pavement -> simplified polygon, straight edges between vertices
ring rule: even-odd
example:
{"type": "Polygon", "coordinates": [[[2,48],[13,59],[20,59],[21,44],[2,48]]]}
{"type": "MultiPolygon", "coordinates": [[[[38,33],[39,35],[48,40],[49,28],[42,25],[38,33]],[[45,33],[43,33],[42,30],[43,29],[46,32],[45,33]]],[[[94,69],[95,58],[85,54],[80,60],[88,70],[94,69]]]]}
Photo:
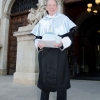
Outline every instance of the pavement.
{"type": "MultiPolygon", "coordinates": [[[[25,85],[17,84],[13,83],[13,76],[11,75],[8,75],[4,76],[0,76],[0,100],[40,100],[41,89],[40,91],[36,86],[32,85],[25,85]]],[[[68,89],[67,94],[67,100],[100,100],[100,81],[84,80],[77,80],[71,79],[71,87],[72,88],[68,89]]],[[[56,100],[56,92],[52,92],[51,91],[49,100],[56,100]]]]}

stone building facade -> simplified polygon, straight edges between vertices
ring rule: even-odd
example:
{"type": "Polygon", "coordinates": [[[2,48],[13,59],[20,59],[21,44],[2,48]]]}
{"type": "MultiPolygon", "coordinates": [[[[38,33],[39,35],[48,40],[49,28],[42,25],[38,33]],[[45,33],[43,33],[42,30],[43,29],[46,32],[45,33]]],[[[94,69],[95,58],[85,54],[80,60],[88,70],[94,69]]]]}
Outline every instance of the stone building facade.
{"type": "MultiPolygon", "coordinates": [[[[46,4],[45,3],[45,0],[0,0],[0,75],[13,75],[14,81],[15,83],[28,84],[36,84],[37,82],[38,74],[38,70],[37,53],[35,49],[34,42],[33,43],[34,37],[34,36],[30,34],[32,27],[31,28],[27,27],[28,25],[27,18],[29,11],[27,11],[31,8],[33,8],[37,9],[37,5],[35,4],[39,3],[42,5],[46,4]]],[[[74,22],[78,25],[78,29],[74,36],[74,53],[76,57],[77,55],[78,60],[77,62],[79,66],[78,65],[77,72],[78,74],[83,73],[88,73],[92,70],[89,70],[89,64],[87,65],[83,65],[85,64],[84,60],[82,60],[84,56],[80,54],[83,54],[83,51],[81,49],[81,47],[83,47],[78,44],[81,43],[81,39],[84,38],[84,42],[85,41],[85,37],[80,38],[79,32],[80,34],[82,33],[80,30],[82,26],[84,21],[89,18],[93,18],[90,16],[93,16],[93,13],[88,13],[86,10],[86,5],[89,0],[57,0],[58,2],[58,12],[64,13],[74,20],[74,22]],[[80,2],[73,4],[68,4],[66,7],[66,4],[71,2],[75,2],[77,1],[86,1],[86,3],[80,2]],[[81,57],[82,59],[79,58],[81,57]]],[[[100,73],[99,66],[94,68],[97,70],[99,74],[100,73]]],[[[71,71],[72,69],[72,74],[74,74],[74,68],[72,64],[71,71]]],[[[95,8],[99,11],[100,11],[100,7],[98,5],[97,7],[93,7],[95,8]]],[[[88,25],[88,23],[85,25],[84,26],[88,25]]],[[[99,65],[99,60],[98,63],[97,65],[99,65]]],[[[95,73],[97,73],[96,70],[95,73]]]]}
{"type": "MultiPolygon", "coordinates": [[[[45,0],[26,0],[22,1],[18,0],[0,0],[0,75],[13,75],[14,73],[14,82],[18,83],[27,84],[36,84],[36,82],[38,75],[38,66],[37,57],[37,53],[35,49],[34,42],[34,38],[30,33],[30,31],[32,30],[28,29],[27,24],[28,26],[27,17],[29,12],[28,11],[29,9],[33,7],[33,8],[37,8],[36,4],[39,3],[42,5],[46,4],[45,3],[45,0]],[[27,7],[23,7],[20,5],[19,8],[17,7],[20,3],[21,5],[22,3],[26,4],[27,7]],[[21,32],[17,30],[20,28],[18,27],[22,27],[22,28],[21,32]],[[28,3],[31,2],[32,4],[28,3]],[[20,11],[17,10],[20,9],[20,11]],[[27,28],[26,30],[26,26],[27,28]]],[[[62,12],[63,8],[62,9],[62,4],[60,0],[58,0],[58,4],[59,12],[62,12]]]]}

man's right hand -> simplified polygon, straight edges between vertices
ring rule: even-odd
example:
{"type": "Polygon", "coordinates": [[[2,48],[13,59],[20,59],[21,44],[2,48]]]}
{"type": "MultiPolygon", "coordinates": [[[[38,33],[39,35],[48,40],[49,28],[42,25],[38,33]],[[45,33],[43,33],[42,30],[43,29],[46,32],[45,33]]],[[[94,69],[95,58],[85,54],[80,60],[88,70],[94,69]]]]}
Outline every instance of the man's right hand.
{"type": "Polygon", "coordinates": [[[45,46],[46,45],[42,44],[38,43],[38,47],[41,49],[43,49],[45,46]]]}

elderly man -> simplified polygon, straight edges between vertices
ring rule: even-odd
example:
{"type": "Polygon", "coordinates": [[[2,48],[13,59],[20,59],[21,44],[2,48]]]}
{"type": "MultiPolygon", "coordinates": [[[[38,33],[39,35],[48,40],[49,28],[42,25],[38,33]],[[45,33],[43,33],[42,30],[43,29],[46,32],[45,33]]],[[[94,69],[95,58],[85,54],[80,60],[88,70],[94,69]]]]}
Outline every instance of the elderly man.
{"type": "MultiPolygon", "coordinates": [[[[66,53],[67,48],[71,45],[72,41],[72,33],[76,30],[76,26],[68,17],[63,14],[57,13],[57,1],[55,0],[47,0],[46,10],[48,11],[48,15],[47,15],[40,20],[34,28],[31,33],[35,35],[36,37],[35,41],[35,45],[39,52],[38,54],[39,64],[39,74],[38,87],[42,90],[41,95],[41,100],[49,100],[49,93],[57,91],[57,100],[66,100],[66,90],[70,88],[70,80],[69,69],[68,65],[67,52],[66,53]],[[59,41],[53,44],[53,47],[48,47],[44,44],[38,41],[38,40],[42,40],[46,34],[48,34],[52,36],[57,36],[58,39],[59,37],[59,41]]],[[[49,40],[48,36],[46,40],[49,40]]]]}

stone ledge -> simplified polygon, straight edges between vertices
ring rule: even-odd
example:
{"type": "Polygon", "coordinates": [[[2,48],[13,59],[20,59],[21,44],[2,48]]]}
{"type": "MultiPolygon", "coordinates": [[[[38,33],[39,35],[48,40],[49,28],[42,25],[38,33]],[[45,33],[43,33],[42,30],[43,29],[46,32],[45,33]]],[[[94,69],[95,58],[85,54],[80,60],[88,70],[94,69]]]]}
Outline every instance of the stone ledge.
{"type": "Polygon", "coordinates": [[[19,36],[17,39],[17,41],[27,41],[32,40],[33,41],[35,37],[32,35],[26,35],[24,36],[19,36]]]}
{"type": "Polygon", "coordinates": [[[3,75],[7,75],[7,70],[5,69],[0,69],[0,76],[3,75]]]}
{"type": "Polygon", "coordinates": [[[18,28],[18,32],[29,31],[30,31],[30,34],[33,29],[35,25],[32,25],[28,24],[30,25],[20,27],[18,28]]]}
{"type": "Polygon", "coordinates": [[[19,36],[30,35],[31,33],[31,31],[23,31],[19,32],[17,31],[13,33],[13,36],[17,36],[15,37],[19,36]]]}

